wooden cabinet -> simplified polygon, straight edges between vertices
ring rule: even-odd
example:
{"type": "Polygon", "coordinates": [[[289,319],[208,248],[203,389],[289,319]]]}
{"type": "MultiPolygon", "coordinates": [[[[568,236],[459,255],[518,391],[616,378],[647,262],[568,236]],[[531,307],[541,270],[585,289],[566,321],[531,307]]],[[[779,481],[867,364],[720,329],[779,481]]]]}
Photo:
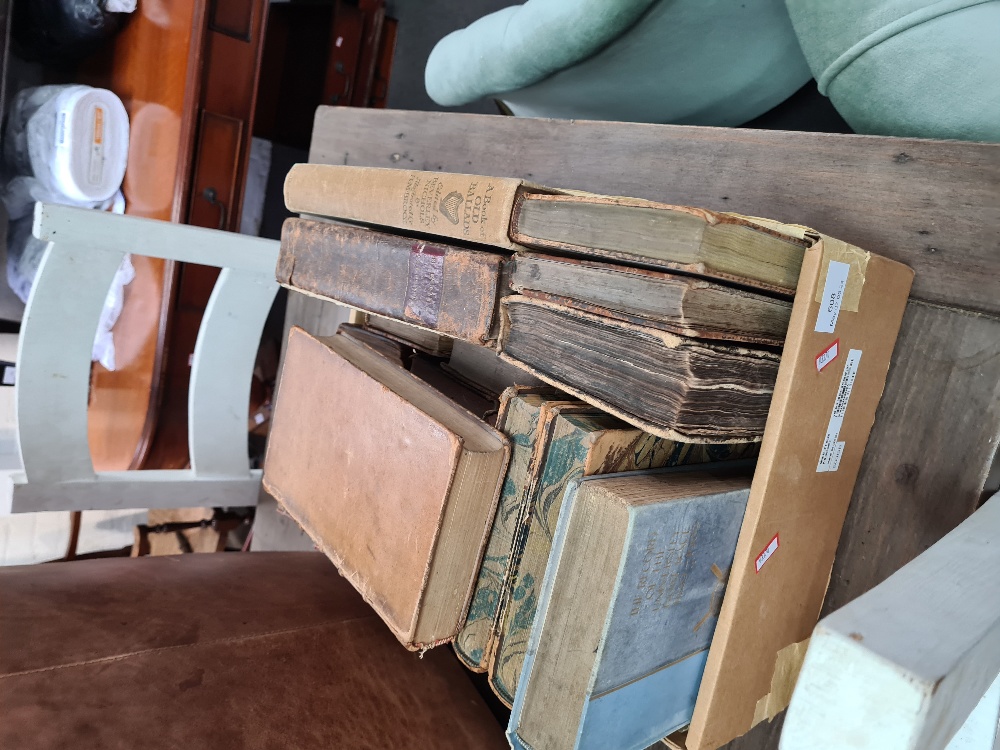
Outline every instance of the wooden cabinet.
{"type": "MultiPolygon", "coordinates": [[[[249,152],[262,46],[269,3],[265,0],[160,0],[141,3],[124,30],[103,54],[88,63],[80,79],[112,89],[124,100],[132,126],[128,166],[123,187],[129,214],[235,231],[239,226],[244,178],[249,152]]],[[[123,312],[114,332],[120,367],[112,373],[95,364],[92,379],[89,434],[95,467],[100,471],[145,468],[182,468],[188,464],[186,408],[190,361],[201,317],[218,273],[216,269],[136,257],[137,279],[127,287],[123,312]]]]}
{"type": "MultiPolygon", "coordinates": [[[[307,147],[315,109],[321,102],[384,107],[395,37],[395,22],[385,16],[384,0],[342,0],[276,4],[272,30],[268,0],[142,0],[126,26],[103,53],[86,64],[77,79],[112,90],[124,100],[131,124],[129,160],[123,186],[128,214],[238,232],[251,139],[255,132],[291,146],[307,147]]],[[[96,470],[175,469],[188,466],[187,407],[190,366],[200,322],[219,271],[213,268],[148,259],[135,247],[136,279],[126,288],[123,312],[113,331],[119,369],[113,372],[93,366],[88,424],[91,451],[96,470]]]]}

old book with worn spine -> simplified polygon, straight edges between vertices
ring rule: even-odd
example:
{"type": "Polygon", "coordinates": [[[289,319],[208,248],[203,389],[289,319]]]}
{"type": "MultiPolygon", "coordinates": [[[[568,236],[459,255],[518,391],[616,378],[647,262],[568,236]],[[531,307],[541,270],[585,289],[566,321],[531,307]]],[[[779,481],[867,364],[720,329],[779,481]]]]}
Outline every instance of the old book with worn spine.
{"type": "Polygon", "coordinates": [[[402,368],[409,369],[414,352],[412,348],[376,330],[369,329],[362,325],[343,323],[338,326],[337,333],[353,339],[373,349],[402,368]]]}
{"type": "Polygon", "coordinates": [[[465,665],[477,672],[485,672],[496,636],[496,622],[500,600],[513,546],[521,510],[529,488],[536,443],[544,427],[542,417],[552,406],[578,402],[568,402],[550,387],[513,386],[502,394],[497,427],[511,442],[511,458],[465,625],[454,642],[456,653],[465,665]]]}
{"type": "Polygon", "coordinates": [[[291,217],[284,222],[276,274],[278,282],[291,289],[433,330],[445,335],[482,345],[490,339],[500,287],[500,272],[505,259],[503,255],[413,239],[353,226],[291,217]]]}
{"type": "Polygon", "coordinates": [[[366,314],[362,325],[366,329],[393,340],[412,350],[420,351],[435,357],[447,357],[451,355],[455,339],[442,335],[435,331],[375,314],[366,314]]]}
{"type": "Polygon", "coordinates": [[[690,721],[748,498],[751,477],[694,471],[675,473],[649,472],[585,479],[570,485],[559,518],[508,732],[512,746],[542,750],[643,750],[690,721]]]}
{"type": "Polygon", "coordinates": [[[523,505],[501,601],[497,640],[490,664],[490,683],[495,693],[509,706],[513,702],[537,605],[539,590],[549,557],[554,531],[567,485],[580,477],[756,457],[759,444],[713,445],[685,444],[651,435],[585,405],[554,405],[549,411],[544,433],[538,440],[529,494],[523,505]]]}
{"type": "Polygon", "coordinates": [[[792,295],[808,241],[746,217],[637,199],[565,191],[536,186],[517,179],[446,173],[333,165],[297,164],[289,171],[284,188],[286,206],[293,212],[325,216],[498,246],[509,249],[525,246],[549,252],[601,257],[629,264],[682,271],[792,295]]]}
{"type": "Polygon", "coordinates": [[[636,426],[667,439],[713,443],[759,441],[763,433],[780,358],[775,352],[678,336],[662,330],[628,323],[549,302],[518,295],[505,298],[501,303],[502,321],[498,345],[501,356],[529,370],[541,379],[636,426]]]}
{"type": "Polygon", "coordinates": [[[588,260],[531,253],[516,255],[510,279],[510,287],[514,292],[631,323],[658,328],[685,336],[738,341],[775,346],[782,346],[788,325],[791,309],[791,301],[708,281],[687,275],[588,260]]]}
{"type": "Polygon", "coordinates": [[[417,377],[367,347],[343,335],[320,340],[295,327],[289,336],[265,462],[264,485],[354,585],[408,649],[424,649],[453,639],[462,627],[508,460],[510,444],[505,437],[417,377]]]}
{"type": "Polygon", "coordinates": [[[410,372],[442,393],[455,403],[491,425],[495,425],[498,414],[499,398],[479,389],[471,387],[471,385],[455,377],[444,369],[442,360],[417,351],[413,356],[409,368],[410,372]]]}

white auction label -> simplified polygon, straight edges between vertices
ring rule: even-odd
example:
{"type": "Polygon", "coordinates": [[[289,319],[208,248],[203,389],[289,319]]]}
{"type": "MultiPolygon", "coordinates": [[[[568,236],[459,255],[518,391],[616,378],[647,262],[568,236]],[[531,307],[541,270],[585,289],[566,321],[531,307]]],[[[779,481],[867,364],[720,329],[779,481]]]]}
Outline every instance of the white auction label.
{"type": "Polygon", "coordinates": [[[814,332],[829,333],[834,333],[850,271],[850,264],[831,260],[828,265],[825,284],[814,332]]]}
{"type": "Polygon", "coordinates": [[[836,359],[839,353],[839,338],[838,338],[818,355],[815,360],[817,371],[820,372],[832,362],[836,359]]]}
{"type": "Polygon", "coordinates": [[[779,536],[777,532],[775,535],[764,549],[758,556],[755,561],[755,570],[758,574],[763,566],[777,550],[779,546],[779,536]]]}
{"type": "Polygon", "coordinates": [[[839,467],[844,448],[844,442],[839,441],[839,435],[848,403],[857,374],[862,350],[851,349],[848,354],[830,419],[828,425],[816,471],[821,472],[830,472],[837,471],[839,467]]]}

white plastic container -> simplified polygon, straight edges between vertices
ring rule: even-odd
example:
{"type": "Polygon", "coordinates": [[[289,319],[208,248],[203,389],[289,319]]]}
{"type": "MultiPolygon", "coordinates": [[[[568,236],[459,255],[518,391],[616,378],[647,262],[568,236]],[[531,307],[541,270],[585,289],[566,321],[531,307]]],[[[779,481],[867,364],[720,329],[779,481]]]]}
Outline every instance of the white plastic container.
{"type": "Polygon", "coordinates": [[[76,204],[97,204],[107,200],[118,190],[123,180],[128,154],[129,125],[127,113],[120,99],[113,92],[86,86],[73,85],[40,87],[20,92],[14,102],[9,122],[6,147],[7,160],[21,175],[32,174],[47,190],[76,204]]]}

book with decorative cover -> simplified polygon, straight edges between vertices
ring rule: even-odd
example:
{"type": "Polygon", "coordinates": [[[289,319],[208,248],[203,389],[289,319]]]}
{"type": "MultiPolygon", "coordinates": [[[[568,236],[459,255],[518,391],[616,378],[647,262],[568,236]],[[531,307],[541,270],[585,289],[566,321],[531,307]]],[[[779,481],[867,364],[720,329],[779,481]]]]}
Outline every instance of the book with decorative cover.
{"type": "Polygon", "coordinates": [[[500,606],[497,643],[490,663],[490,684],[496,694],[508,705],[512,704],[536,610],[539,591],[549,557],[553,535],[566,488],[571,481],[588,476],[756,457],[758,444],[712,445],[686,444],[660,438],[632,427],[611,416],[584,406],[553,406],[546,432],[538,442],[534,474],[515,539],[500,606]]]}
{"type": "Polygon", "coordinates": [[[560,514],[510,722],[507,734],[513,746],[544,750],[643,750],[690,721],[748,498],[751,477],[715,471],[650,472],[586,479],[570,485],[560,514]]]}
{"type": "Polygon", "coordinates": [[[742,216],[637,199],[566,191],[532,185],[519,179],[448,173],[335,165],[297,164],[290,170],[284,185],[285,202],[291,212],[324,216],[513,249],[525,246],[548,252],[598,257],[634,265],[683,271],[786,294],[793,294],[804,252],[811,242],[742,216]]]}
{"type": "Polygon", "coordinates": [[[496,620],[502,591],[521,510],[529,488],[536,444],[547,420],[542,417],[555,405],[567,404],[566,397],[556,394],[553,389],[513,386],[502,395],[497,427],[511,442],[511,458],[464,628],[455,639],[454,646],[461,661],[473,671],[484,672],[488,666],[490,654],[496,638],[496,620]]]}

